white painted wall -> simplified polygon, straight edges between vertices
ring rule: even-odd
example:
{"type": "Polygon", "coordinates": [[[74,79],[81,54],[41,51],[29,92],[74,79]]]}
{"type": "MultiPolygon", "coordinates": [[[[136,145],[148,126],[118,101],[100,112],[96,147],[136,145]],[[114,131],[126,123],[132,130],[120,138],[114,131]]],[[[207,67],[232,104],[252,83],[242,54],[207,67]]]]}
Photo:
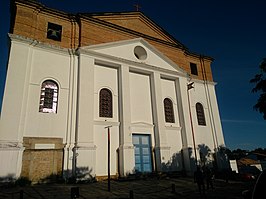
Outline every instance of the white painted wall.
{"type": "Polygon", "coordinates": [[[63,138],[66,142],[66,133],[68,124],[69,98],[69,79],[71,67],[69,55],[67,51],[50,48],[39,48],[40,46],[27,39],[16,36],[11,36],[11,43],[10,56],[7,75],[5,92],[3,102],[3,107],[1,115],[0,125],[1,145],[0,152],[3,162],[9,162],[11,166],[7,167],[1,166],[2,175],[7,175],[11,174],[18,177],[21,171],[23,146],[23,137],[55,137],[63,138]],[[39,112],[40,90],[42,82],[48,79],[58,82],[59,90],[58,109],[57,114],[39,112]]]}
{"type": "MultiPolygon", "coordinates": [[[[194,88],[189,91],[190,102],[188,102],[187,88],[188,78],[180,71],[174,70],[174,65],[148,43],[141,40],[135,40],[119,43],[113,43],[109,46],[103,45],[83,51],[78,55],[71,54],[67,49],[56,49],[50,46],[34,45],[26,39],[13,39],[11,47],[7,78],[0,124],[0,156],[2,161],[11,163],[14,167],[0,166],[0,175],[11,174],[19,175],[21,167],[21,155],[23,150],[22,143],[23,136],[42,137],[58,137],[63,138],[70,155],[65,158],[64,163],[71,165],[72,157],[71,151],[75,144],[78,148],[77,167],[87,167],[98,176],[107,175],[107,131],[106,126],[112,125],[111,132],[111,174],[115,175],[118,171],[118,157],[117,150],[119,149],[123,157],[120,161],[120,167],[125,166],[122,170],[126,173],[131,172],[134,162],[134,149],[132,143],[132,134],[151,134],[151,142],[157,154],[155,161],[166,163],[173,160],[173,155],[183,150],[185,157],[185,169],[192,171],[190,156],[193,146],[190,120],[188,108],[191,107],[192,118],[196,144],[204,144],[212,150],[217,146],[224,145],[224,141],[215,92],[214,84],[208,84],[208,88],[199,80],[195,81],[194,88]],[[59,84],[58,114],[39,113],[39,104],[41,83],[50,78],[59,84]],[[102,88],[108,88],[113,94],[113,118],[99,118],[99,93],[102,88]],[[175,118],[175,123],[171,124],[164,121],[163,99],[167,97],[173,101],[175,118]],[[203,103],[207,126],[198,126],[195,107],[196,102],[203,103]],[[133,50],[138,44],[147,50],[147,60],[143,61],[136,60],[133,50]],[[162,75],[171,77],[162,79],[162,75]]],[[[181,168],[179,162],[175,169],[181,168]]]]}
{"type": "Polygon", "coordinates": [[[143,122],[149,124],[153,124],[152,115],[151,97],[150,82],[150,77],[147,75],[140,74],[131,72],[130,75],[130,99],[131,105],[130,103],[131,109],[131,119],[132,123],[141,122],[143,122]]]}
{"type": "Polygon", "coordinates": [[[122,41],[107,43],[109,44],[102,44],[94,46],[88,47],[88,49],[91,49],[97,52],[98,52],[127,60],[131,60],[135,62],[139,62],[169,70],[176,71],[177,66],[173,66],[169,64],[169,62],[175,65],[174,62],[171,61],[154,47],[147,42],[141,38],[137,38],[135,39],[122,41]],[[134,54],[134,49],[136,46],[140,46],[144,48],[147,54],[147,58],[144,60],[139,60],[134,54]]]}
{"type": "Polygon", "coordinates": [[[167,124],[165,125],[170,126],[168,125],[176,126],[180,127],[179,119],[178,106],[176,96],[177,96],[175,84],[175,81],[171,80],[163,79],[161,79],[162,89],[162,100],[164,100],[166,98],[172,99],[171,100],[173,104],[174,113],[175,119],[175,123],[167,124]]]}
{"type": "MultiPolygon", "coordinates": [[[[94,127],[96,150],[96,175],[99,176],[107,176],[108,172],[108,143],[107,137],[108,139],[107,129],[105,129],[105,125],[95,125],[94,127]]],[[[111,156],[110,163],[110,174],[115,176],[118,172],[118,156],[117,151],[119,147],[119,128],[118,126],[114,126],[110,128],[110,158],[111,156]]]]}
{"type": "Polygon", "coordinates": [[[223,133],[222,124],[221,122],[219,110],[217,100],[215,89],[215,86],[213,85],[209,85],[208,87],[210,94],[210,101],[211,109],[210,109],[213,116],[213,118],[215,129],[214,127],[215,133],[216,131],[215,137],[217,141],[217,145],[218,147],[223,146],[225,146],[224,136],[223,133]]]}
{"type": "MultiPolygon", "coordinates": [[[[175,121],[174,123],[165,123],[166,128],[165,129],[167,137],[167,141],[168,145],[170,148],[170,158],[171,159],[167,160],[167,164],[170,170],[181,170],[182,168],[181,152],[182,148],[181,130],[180,126],[179,117],[178,103],[176,98],[177,94],[176,90],[175,81],[166,79],[161,79],[162,89],[162,99],[163,101],[166,97],[167,98],[171,99],[173,106],[174,111],[175,121]]],[[[164,114],[163,117],[164,119],[164,114]]]]}
{"type": "Polygon", "coordinates": [[[28,63],[31,67],[30,82],[27,86],[29,89],[28,93],[28,97],[25,101],[27,108],[26,107],[25,130],[23,135],[29,137],[56,137],[63,138],[63,142],[66,143],[66,138],[67,126],[68,118],[67,118],[69,106],[69,76],[71,68],[70,67],[70,59],[68,54],[56,53],[53,51],[47,51],[38,48],[33,50],[33,56],[30,63],[28,63]],[[46,80],[53,80],[59,85],[58,92],[58,100],[57,113],[43,113],[39,112],[40,92],[42,82],[46,80]]]}
{"type": "Polygon", "coordinates": [[[94,104],[95,102],[94,111],[94,118],[95,120],[104,121],[113,121],[118,122],[118,85],[117,81],[118,77],[117,69],[112,68],[108,67],[95,65],[95,70],[94,68],[95,75],[94,80],[95,78],[94,89],[94,104]],[[108,89],[112,92],[113,102],[113,117],[111,118],[103,118],[99,117],[99,93],[101,89],[106,88],[108,89]]]}
{"type": "Polygon", "coordinates": [[[12,41],[10,51],[8,67],[6,79],[5,90],[3,100],[1,116],[1,124],[0,126],[1,140],[10,141],[22,142],[22,136],[18,136],[23,132],[23,127],[21,123],[21,119],[23,122],[23,117],[21,117],[25,114],[25,110],[23,113],[23,107],[25,104],[24,94],[27,93],[27,86],[29,83],[28,73],[30,69],[28,65],[28,58],[31,54],[29,45],[16,41],[12,41]]]}
{"type": "MultiPolygon", "coordinates": [[[[215,131],[217,127],[217,123],[216,122],[215,124],[213,119],[217,119],[217,111],[214,112],[213,110],[216,110],[215,107],[210,108],[210,100],[214,100],[209,97],[206,88],[207,90],[207,86],[200,82],[195,82],[195,86],[194,88],[190,90],[191,108],[192,114],[192,118],[194,126],[195,139],[196,145],[201,145],[203,144],[210,148],[210,150],[214,151],[214,149],[218,147],[217,146],[215,137],[217,133],[221,133],[221,131],[219,132],[215,131]],[[198,125],[196,113],[196,105],[197,101],[203,105],[204,109],[205,118],[206,122],[206,126],[200,125],[198,125]]],[[[208,85],[208,89],[209,88],[213,87],[213,85],[208,85]]],[[[210,93],[212,92],[210,89],[210,93]]]]}
{"type": "Polygon", "coordinates": [[[238,170],[237,161],[235,160],[230,160],[229,163],[230,161],[230,166],[232,170],[233,171],[237,173],[239,173],[238,170]]]}
{"type": "Polygon", "coordinates": [[[118,124],[119,120],[118,109],[118,73],[117,69],[105,66],[95,65],[94,68],[94,102],[95,106],[94,107],[94,118],[95,122],[94,129],[94,135],[95,139],[94,142],[96,146],[96,176],[106,176],[108,173],[107,165],[108,151],[107,131],[108,131],[105,127],[112,125],[110,129],[111,145],[110,153],[111,151],[111,175],[114,175],[118,173],[118,153],[117,153],[119,146],[119,128],[118,124]],[[102,88],[107,88],[112,92],[113,106],[113,117],[111,118],[99,117],[99,93],[102,88]]]}
{"type": "Polygon", "coordinates": [[[0,168],[0,177],[7,181],[8,181],[8,176],[10,179],[14,178],[18,178],[20,174],[21,170],[21,165],[22,158],[23,148],[16,148],[8,147],[4,149],[2,148],[0,151],[0,157],[2,162],[0,168]]]}

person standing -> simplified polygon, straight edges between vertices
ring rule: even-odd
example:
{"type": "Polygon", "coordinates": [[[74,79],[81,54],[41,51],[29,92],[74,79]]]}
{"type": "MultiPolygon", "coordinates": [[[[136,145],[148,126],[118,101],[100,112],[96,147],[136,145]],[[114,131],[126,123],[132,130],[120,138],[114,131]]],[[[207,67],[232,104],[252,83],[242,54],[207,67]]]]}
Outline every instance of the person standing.
{"type": "Polygon", "coordinates": [[[214,175],[211,169],[207,166],[205,167],[204,168],[203,172],[206,179],[207,191],[210,187],[213,191],[214,188],[213,183],[214,175]]]}
{"type": "Polygon", "coordinates": [[[201,193],[199,194],[205,194],[205,187],[204,180],[204,176],[203,172],[199,166],[197,166],[197,169],[194,173],[194,182],[197,183],[199,192],[201,193]]]}

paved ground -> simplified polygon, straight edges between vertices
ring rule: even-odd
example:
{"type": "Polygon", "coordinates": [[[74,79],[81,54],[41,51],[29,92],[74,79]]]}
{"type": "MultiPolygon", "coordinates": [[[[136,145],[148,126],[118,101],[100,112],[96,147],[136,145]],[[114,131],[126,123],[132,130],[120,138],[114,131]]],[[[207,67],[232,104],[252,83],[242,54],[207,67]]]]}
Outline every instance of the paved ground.
{"type": "Polygon", "coordinates": [[[7,199],[55,199],[71,199],[71,189],[74,187],[78,187],[79,191],[79,198],[84,199],[142,199],[146,198],[151,199],[178,199],[206,198],[211,199],[211,198],[220,199],[243,199],[241,194],[243,190],[247,189],[249,185],[247,183],[236,181],[230,181],[227,183],[223,180],[216,179],[214,183],[215,189],[213,190],[207,190],[204,196],[200,195],[197,189],[197,187],[192,178],[186,177],[178,177],[174,178],[167,178],[161,179],[153,178],[125,181],[111,181],[111,191],[108,193],[108,185],[107,181],[84,184],[44,184],[21,187],[17,186],[6,186],[2,185],[0,188],[0,198],[7,199]],[[23,194],[19,194],[22,189],[23,194]]]}

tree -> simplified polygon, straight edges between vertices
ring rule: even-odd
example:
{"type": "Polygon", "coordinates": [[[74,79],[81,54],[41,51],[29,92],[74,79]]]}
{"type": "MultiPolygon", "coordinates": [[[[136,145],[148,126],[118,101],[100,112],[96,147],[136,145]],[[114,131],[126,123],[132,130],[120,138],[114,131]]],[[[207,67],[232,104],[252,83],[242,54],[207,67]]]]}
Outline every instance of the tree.
{"type": "Polygon", "coordinates": [[[211,155],[211,150],[207,145],[203,144],[199,144],[198,147],[199,147],[200,157],[201,164],[205,165],[204,166],[209,164],[211,161],[210,157],[211,155]]]}
{"type": "Polygon", "coordinates": [[[266,156],[266,148],[262,149],[263,148],[258,148],[256,149],[255,149],[252,151],[251,152],[265,154],[266,156]]]}
{"type": "Polygon", "coordinates": [[[243,150],[238,148],[238,149],[232,151],[232,155],[233,159],[234,159],[238,160],[247,156],[249,152],[248,150],[243,150]]]}
{"type": "Polygon", "coordinates": [[[255,104],[253,108],[257,111],[258,111],[263,114],[263,117],[266,121],[266,58],[263,58],[263,59],[259,66],[260,72],[257,74],[256,74],[254,78],[250,80],[250,83],[254,83],[256,84],[254,88],[252,90],[253,93],[259,93],[260,95],[258,99],[256,104],[255,104]]]}

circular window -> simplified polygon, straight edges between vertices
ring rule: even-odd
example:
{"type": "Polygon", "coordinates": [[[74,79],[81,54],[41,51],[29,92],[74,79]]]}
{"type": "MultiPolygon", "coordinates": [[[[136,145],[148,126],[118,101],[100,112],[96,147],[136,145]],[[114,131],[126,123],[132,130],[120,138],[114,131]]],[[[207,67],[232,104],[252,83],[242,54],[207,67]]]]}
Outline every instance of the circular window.
{"type": "Polygon", "coordinates": [[[145,60],[147,58],[147,54],[146,50],[142,47],[140,46],[136,46],[134,49],[134,55],[135,55],[137,59],[141,60],[145,60]]]}

